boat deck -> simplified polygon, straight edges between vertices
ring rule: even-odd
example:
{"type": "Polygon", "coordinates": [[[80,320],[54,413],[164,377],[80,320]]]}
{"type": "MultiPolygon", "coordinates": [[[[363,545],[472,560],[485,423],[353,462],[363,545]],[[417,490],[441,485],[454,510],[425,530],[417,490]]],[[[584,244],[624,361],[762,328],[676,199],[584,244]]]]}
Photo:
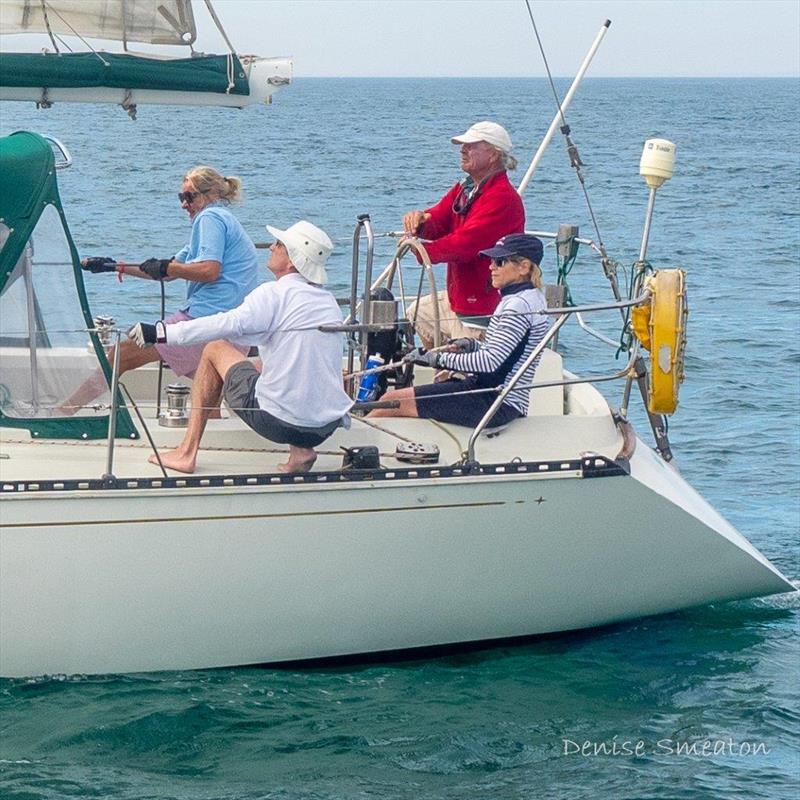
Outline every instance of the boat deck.
{"type": "MultiPolygon", "coordinates": [[[[622,437],[614,423],[607,405],[597,391],[587,385],[534,389],[530,416],[513,421],[509,426],[481,434],[475,453],[481,463],[572,461],[592,452],[614,460],[622,448],[622,437]]],[[[318,457],[312,472],[332,472],[342,469],[344,448],[372,445],[378,447],[382,469],[401,469],[415,466],[396,457],[397,444],[404,441],[437,445],[440,453],[436,467],[458,464],[469,443],[472,428],[419,419],[391,418],[364,419],[353,416],[350,430],[339,429],[317,449],[318,457]]],[[[106,440],[57,440],[32,437],[26,429],[0,428],[0,479],[4,483],[36,481],[85,480],[101,478],[107,471],[108,446],[106,440]]],[[[199,476],[272,474],[278,472],[278,465],[287,460],[288,448],[261,438],[223,405],[222,418],[209,420],[194,474],[199,476]]],[[[140,404],[151,438],[160,451],[178,446],[186,429],[159,426],[153,407],[157,370],[146,367],[125,375],[125,384],[140,404]]],[[[134,440],[116,439],[114,450],[112,474],[118,478],[155,478],[164,477],[158,465],[147,462],[153,451],[140,421],[132,414],[141,438],[134,440]]],[[[537,382],[562,377],[560,358],[549,351],[537,374],[537,382]]],[[[167,371],[164,386],[176,379],[167,371]]],[[[182,474],[169,470],[170,477],[182,474]]]]}
{"type": "MultiPolygon", "coordinates": [[[[526,461],[551,461],[576,459],[588,451],[614,458],[620,450],[621,438],[609,416],[606,424],[581,424],[570,418],[533,417],[517,420],[494,435],[482,436],[477,447],[477,458],[484,463],[506,463],[515,459],[526,461]]],[[[373,445],[378,446],[382,468],[407,468],[411,465],[394,457],[397,443],[403,440],[436,444],[440,451],[438,466],[449,466],[459,461],[471,434],[471,428],[434,423],[426,420],[396,419],[363,420],[354,418],[350,431],[339,430],[317,449],[318,457],[312,471],[334,471],[342,468],[343,452],[340,448],[373,445]]],[[[73,480],[99,478],[106,472],[107,444],[104,440],[78,441],[31,439],[27,431],[5,429],[0,438],[0,480],[7,482],[42,480],[73,480]]],[[[287,447],[266,442],[235,417],[210,421],[198,457],[195,475],[225,475],[274,473],[287,456],[287,447]]],[[[117,440],[114,452],[113,473],[117,478],[154,477],[163,476],[158,466],[147,462],[152,450],[145,436],[135,441],[117,440]]],[[[154,420],[148,429],[160,449],[177,446],[184,430],[161,428],[154,420]]],[[[169,475],[181,474],[170,470],[169,475]]]]}

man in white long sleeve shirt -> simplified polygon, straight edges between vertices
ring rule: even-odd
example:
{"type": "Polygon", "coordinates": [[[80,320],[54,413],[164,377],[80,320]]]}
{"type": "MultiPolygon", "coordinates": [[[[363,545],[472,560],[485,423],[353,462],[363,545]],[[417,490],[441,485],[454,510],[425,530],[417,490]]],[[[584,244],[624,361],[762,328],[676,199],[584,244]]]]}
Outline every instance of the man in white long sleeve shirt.
{"type": "Polygon", "coordinates": [[[267,266],[277,280],[257,286],[239,307],[227,312],[176,323],[136,324],[128,335],[141,346],[163,342],[180,345],[207,342],[192,388],[192,410],[186,435],[177,449],[160,454],[163,465],[170,469],[190,473],[195,470],[197,453],[210,411],[223,395],[232,409],[255,431],[271,441],[289,444],[289,460],[278,468],[285,472],[308,472],[316,459],[315,449],[342,424],[352,403],[341,383],[342,334],[321,332],[319,326],[341,324],[342,316],[334,297],[321,286],[326,280],[325,263],[334,245],[322,230],[304,220],[284,231],[267,225],[267,229],[275,238],[267,266]],[[262,366],[261,371],[229,343],[257,345],[262,366]]]}

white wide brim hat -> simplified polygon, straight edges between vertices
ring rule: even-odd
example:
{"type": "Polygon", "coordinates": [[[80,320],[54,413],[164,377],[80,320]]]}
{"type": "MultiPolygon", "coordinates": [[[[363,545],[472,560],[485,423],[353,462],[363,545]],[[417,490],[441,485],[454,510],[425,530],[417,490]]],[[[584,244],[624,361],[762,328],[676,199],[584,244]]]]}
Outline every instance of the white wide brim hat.
{"type": "Polygon", "coordinates": [[[306,220],[302,220],[283,230],[267,225],[266,230],[286,247],[290,260],[299,273],[308,281],[315,284],[324,284],[327,280],[325,264],[333,248],[333,243],[327,234],[319,228],[306,220]]]}
{"type": "Polygon", "coordinates": [[[456,144],[471,143],[483,141],[502,151],[504,154],[509,154],[513,147],[511,139],[507,131],[500,125],[496,123],[488,121],[482,121],[473,125],[463,134],[451,138],[451,143],[456,144]]]}

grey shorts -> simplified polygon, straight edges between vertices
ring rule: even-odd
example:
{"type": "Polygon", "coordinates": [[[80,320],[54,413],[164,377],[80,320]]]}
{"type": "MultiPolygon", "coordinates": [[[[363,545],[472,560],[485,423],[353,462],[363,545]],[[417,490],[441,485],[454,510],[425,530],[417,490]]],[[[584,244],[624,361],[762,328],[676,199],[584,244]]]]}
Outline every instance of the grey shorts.
{"type": "Polygon", "coordinates": [[[338,419],[322,427],[312,428],[297,426],[283,421],[261,409],[255,396],[256,383],[260,374],[251,362],[244,360],[233,365],[226,374],[223,385],[223,396],[233,411],[251,428],[261,436],[271,441],[304,448],[312,448],[317,446],[330,436],[342,423],[342,419],[338,419]]]}

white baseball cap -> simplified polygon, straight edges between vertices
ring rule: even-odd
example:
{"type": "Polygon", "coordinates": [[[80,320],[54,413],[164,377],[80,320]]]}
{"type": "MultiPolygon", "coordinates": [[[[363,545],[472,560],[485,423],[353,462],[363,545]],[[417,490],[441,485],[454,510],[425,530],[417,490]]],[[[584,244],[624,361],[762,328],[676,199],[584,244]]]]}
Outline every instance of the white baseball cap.
{"type": "Polygon", "coordinates": [[[483,141],[495,147],[504,153],[509,154],[513,147],[511,139],[507,131],[499,124],[489,121],[481,121],[473,125],[463,134],[451,138],[452,144],[459,144],[483,141]]]}
{"type": "Polygon", "coordinates": [[[266,230],[286,247],[290,260],[299,273],[311,283],[320,284],[326,283],[327,279],[325,264],[333,248],[333,243],[327,234],[319,228],[306,220],[301,220],[284,231],[266,224],[266,230]]]}

